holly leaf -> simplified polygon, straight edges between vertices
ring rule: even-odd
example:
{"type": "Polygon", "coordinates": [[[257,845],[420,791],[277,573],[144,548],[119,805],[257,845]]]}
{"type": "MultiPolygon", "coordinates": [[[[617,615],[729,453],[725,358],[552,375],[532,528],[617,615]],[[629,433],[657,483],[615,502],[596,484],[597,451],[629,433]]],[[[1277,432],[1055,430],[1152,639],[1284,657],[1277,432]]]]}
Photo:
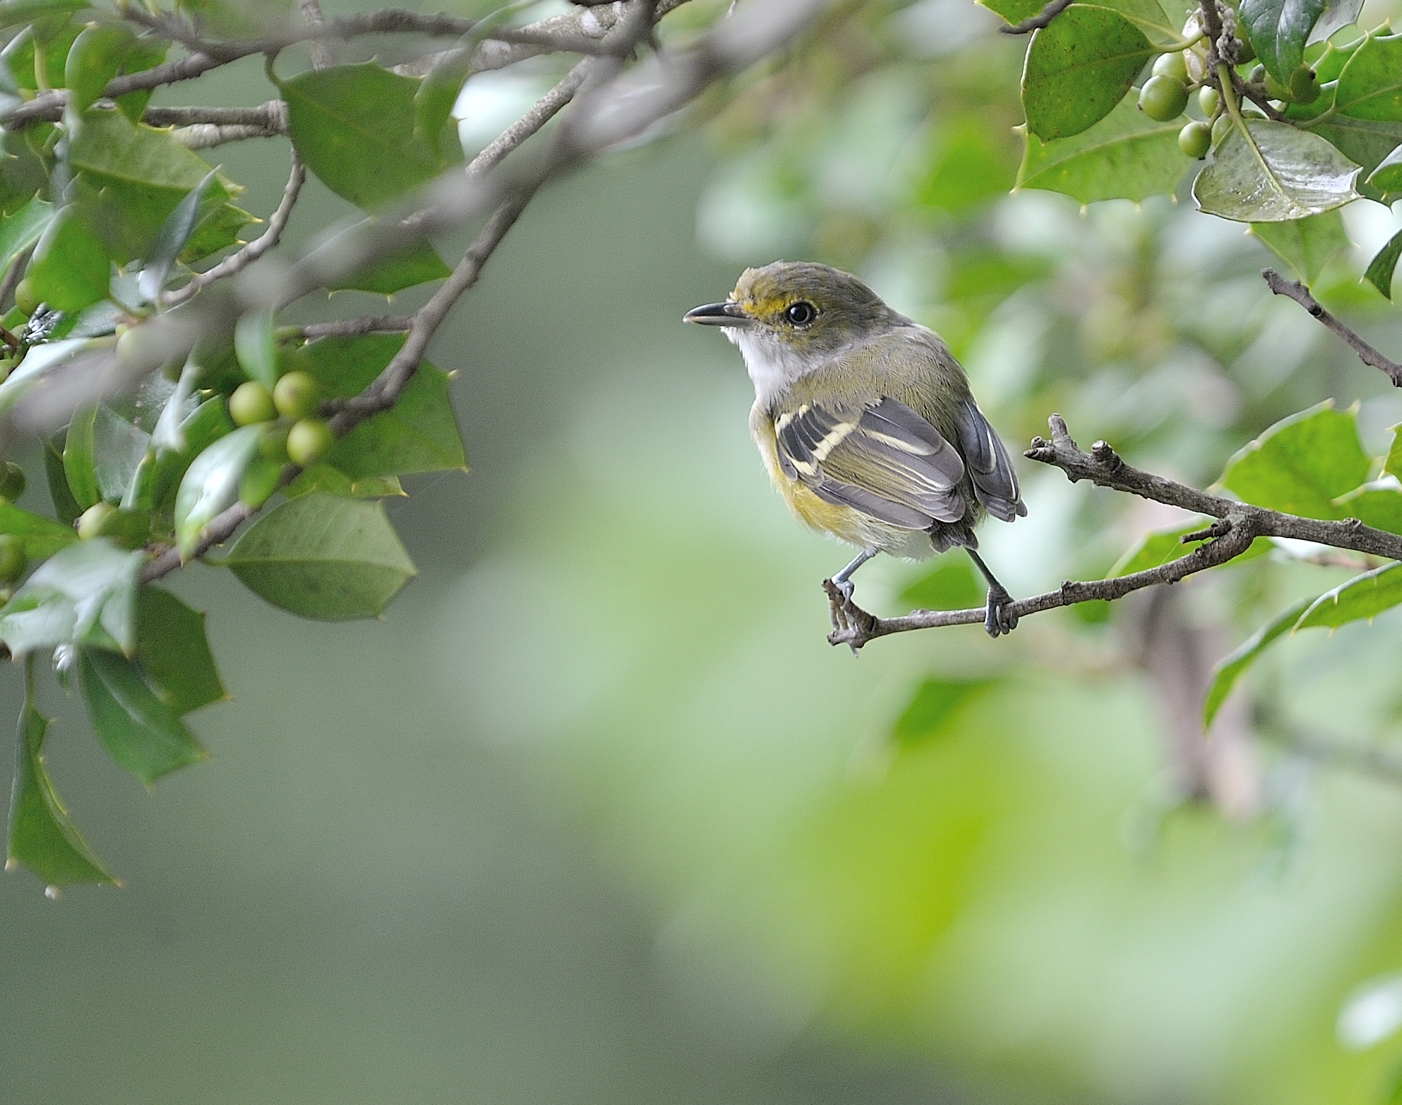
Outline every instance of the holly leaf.
{"type": "Polygon", "coordinates": [[[1239,10],[1239,24],[1266,70],[1284,85],[1288,85],[1290,76],[1304,60],[1304,47],[1316,22],[1325,10],[1327,0],[1241,0],[1239,10]]]}
{"type": "Polygon", "coordinates": [[[137,637],[136,656],[140,669],[156,695],[180,716],[228,697],[217,671],[205,630],[205,615],[192,609],[169,592],[153,586],[144,586],[139,590],[137,600],[137,637]]]}
{"type": "Polygon", "coordinates": [[[38,240],[26,273],[36,298],[53,309],[71,313],[76,312],[106,297],[110,281],[111,267],[107,251],[102,241],[94,232],[75,204],[68,204],[54,213],[38,240]]]}
{"type": "Polygon", "coordinates": [[[1312,284],[1328,262],[1341,251],[1348,247],[1349,242],[1340,211],[1334,210],[1320,215],[1283,222],[1252,223],[1249,232],[1288,265],[1304,283],[1312,284]]]}
{"type": "Polygon", "coordinates": [[[377,616],[388,602],[417,572],[377,501],[358,500],[317,492],[284,502],[245,531],[223,561],[248,588],[272,604],[305,617],[332,620],[377,616]]]}
{"type": "Polygon", "coordinates": [[[212,170],[183,198],[166,218],[157,232],[146,264],[137,278],[138,291],[150,302],[154,303],[166,283],[172,269],[198,224],[205,196],[215,181],[216,171],[212,170]]]}
{"type": "Polygon", "coordinates": [[[1395,563],[1361,574],[1318,597],[1306,610],[1296,624],[1295,629],[1314,627],[1336,628],[1353,621],[1371,619],[1380,613],[1402,603],[1402,564],[1395,563]]]}
{"type": "Polygon", "coordinates": [[[148,785],[164,774],[205,758],[206,754],[186,729],[175,709],[152,690],[135,664],[122,655],[83,647],[78,654],[77,668],[81,690],[96,737],[117,764],[148,785]]]}
{"type": "Polygon", "coordinates": [[[375,476],[393,476],[452,469],[467,471],[465,454],[449,400],[449,374],[426,363],[420,366],[393,406],[360,424],[336,442],[325,461],[347,475],[352,481],[375,476]]]}
{"type": "Polygon", "coordinates": [[[421,240],[404,249],[326,285],[329,290],[358,290],[389,296],[404,289],[449,276],[452,272],[429,242],[421,240]]]}
{"type": "Polygon", "coordinates": [[[1105,8],[1072,4],[1047,26],[1036,31],[1028,50],[1022,82],[1022,95],[1029,133],[1045,141],[1077,135],[1105,117],[1121,101],[1153,52],[1146,36],[1119,13],[1105,8]]]}
{"type": "Polygon", "coordinates": [[[1393,300],[1392,285],[1398,261],[1402,254],[1402,231],[1398,231],[1372,259],[1365,270],[1364,278],[1389,300],[1393,300]]]}
{"type": "Polygon", "coordinates": [[[1311,518],[1332,519],[1347,517],[1347,511],[1334,502],[1366,481],[1372,462],[1359,443],[1356,422],[1352,412],[1337,411],[1330,400],[1275,424],[1229,459],[1219,483],[1237,494],[1243,501],[1266,508],[1311,518]]]}
{"type": "Polygon", "coordinates": [[[0,221],[0,269],[6,268],[16,256],[36,244],[53,218],[54,206],[35,195],[20,208],[0,221]]]}
{"type": "Polygon", "coordinates": [[[123,550],[106,538],[96,538],[67,545],[41,564],[0,609],[0,637],[15,656],[72,642],[130,654],[136,647],[135,596],[139,574],[145,559],[143,552],[123,550]]]}
{"type": "Polygon", "coordinates": [[[1337,113],[1358,119],[1380,121],[1402,121],[1402,35],[1383,36],[1369,35],[1349,59],[1340,74],[1333,107],[1337,113]]]}
{"type": "Polygon", "coordinates": [[[1203,728],[1209,728],[1218,710],[1229,694],[1239,677],[1270,644],[1295,627],[1301,616],[1313,603],[1314,599],[1306,599],[1293,605],[1262,626],[1237,648],[1220,660],[1213,670],[1203,704],[1203,728]]]}
{"type": "Polygon", "coordinates": [[[1258,223],[1290,221],[1324,213],[1360,197],[1353,184],[1361,168],[1323,138],[1288,124],[1261,119],[1247,119],[1242,126],[1232,126],[1217,148],[1212,162],[1197,176],[1192,193],[1202,211],[1235,221],[1258,223]]]}
{"type": "Polygon", "coordinates": [[[263,427],[251,425],[236,429],[207,447],[190,464],[182,479],[176,495],[174,513],[176,544],[182,562],[188,559],[201,539],[205,526],[217,515],[237,500],[239,482],[244,470],[256,454],[263,427]]]}

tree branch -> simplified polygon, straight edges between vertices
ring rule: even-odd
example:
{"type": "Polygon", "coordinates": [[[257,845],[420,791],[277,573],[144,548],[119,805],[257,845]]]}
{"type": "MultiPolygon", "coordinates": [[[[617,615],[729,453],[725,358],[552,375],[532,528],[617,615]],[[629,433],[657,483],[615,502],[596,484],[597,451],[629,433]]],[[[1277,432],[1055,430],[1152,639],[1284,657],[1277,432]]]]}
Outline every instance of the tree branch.
{"type": "Polygon", "coordinates": [[[1046,27],[1059,14],[1069,6],[1072,0],[1051,0],[1036,14],[1016,24],[1007,24],[998,28],[1002,33],[1012,35],[1022,35],[1046,27]]]}
{"type": "MultiPolygon", "coordinates": [[[[1078,447],[1059,414],[1049,418],[1052,441],[1034,437],[1026,457],[1062,469],[1072,483],[1087,480],[1100,486],[1213,517],[1218,520],[1204,530],[1179,538],[1183,543],[1204,542],[1185,556],[1148,570],[1110,579],[1063,583],[1059,590],[1013,602],[1006,610],[1016,618],[1085,601],[1117,599],[1142,588],[1180,581],[1190,575],[1224,564],[1245,552],[1256,537],[1286,537],[1347,549],[1393,560],[1402,560],[1402,537],[1369,527],[1354,519],[1331,521],[1305,518],[1219,497],[1129,466],[1103,441],[1096,442],[1088,454],[1078,447]]],[[[823,586],[847,619],[847,626],[828,635],[829,642],[859,648],[872,639],[898,632],[963,624],[983,624],[985,608],[950,611],[917,611],[901,617],[881,619],[842,599],[841,592],[828,580],[823,586]]]]}
{"type": "Polygon", "coordinates": [[[1388,376],[1394,386],[1402,388],[1402,365],[1388,358],[1333,315],[1319,303],[1302,283],[1285,279],[1276,271],[1270,268],[1262,270],[1261,274],[1273,294],[1286,296],[1301,306],[1313,317],[1352,348],[1364,363],[1381,371],[1388,376]]]}
{"type": "Polygon", "coordinates": [[[572,99],[584,82],[591,68],[590,58],[578,63],[527,112],[484,148],[468,165],[466,171],[470,175],[480,175],[497,166],[506,156],[539,130],[572,99]]]}
{"type": "Polygon", "coordinates": [[[412,316],[363,316],[357,318],[307,324],[295,328],[295,333],[303,338],[308,339],[330,336],[356,336],[373,333],[383,333],[402,332],[409,330],[413,323],[412,316]]]}

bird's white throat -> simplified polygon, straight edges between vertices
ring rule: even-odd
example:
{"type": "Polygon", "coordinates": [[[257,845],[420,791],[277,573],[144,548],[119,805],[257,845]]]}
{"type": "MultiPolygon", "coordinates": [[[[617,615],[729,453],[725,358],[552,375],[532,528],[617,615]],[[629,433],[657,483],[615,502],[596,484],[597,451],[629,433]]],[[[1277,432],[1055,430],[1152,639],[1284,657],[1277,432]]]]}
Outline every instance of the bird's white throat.
{"type": "Polygon", "coordinates": [[[816,367],[782,342],[755,330],[737,327],[725,329],[725,336],[738,346],[760,403],[767,405],[798,378],[816,367]]]}

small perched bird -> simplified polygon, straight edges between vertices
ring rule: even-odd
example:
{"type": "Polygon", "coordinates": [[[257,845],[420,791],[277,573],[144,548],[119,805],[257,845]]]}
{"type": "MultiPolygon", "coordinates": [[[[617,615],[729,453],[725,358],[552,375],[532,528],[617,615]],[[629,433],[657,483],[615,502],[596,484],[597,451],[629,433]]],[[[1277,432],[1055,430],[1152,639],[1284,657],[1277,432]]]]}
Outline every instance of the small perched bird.
{"type": "Polygon", "coordinates": [[[831,579],[849,601],[854,571],[879,551],[920,559],[956,546],[964,548],[988,583],[986,631],[995,637],[1014,628],[1017,620],[1005,610],[1012,600],[976,552],[975,525],[984,512],[1008,523],[1026,512],[1008,453],[973,399],[965,373],[939,335],[892,310],[858,278],[823,264],[779,262],[744,271],[727,301],[695,307],[684,321],[720,327],[739,348],[757,393],[749,427],[774,483],[799,521],[857,546],[861,552],[831,579]]]}

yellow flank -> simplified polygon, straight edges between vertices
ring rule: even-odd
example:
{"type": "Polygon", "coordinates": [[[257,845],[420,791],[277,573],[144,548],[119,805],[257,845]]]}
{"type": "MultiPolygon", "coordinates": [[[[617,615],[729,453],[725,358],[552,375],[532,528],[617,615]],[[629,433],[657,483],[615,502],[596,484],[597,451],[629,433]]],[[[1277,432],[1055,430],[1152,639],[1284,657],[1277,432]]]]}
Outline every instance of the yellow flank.
{"type": "Polygon", "coordinates": [[[829,534],[861,547],[877,544],[884,546],[885,542],[874,541],[873,527],[887,528],[853,508],[832,504],[822,499],[801,483],[788,477],[779,464],[775,426],[758,401],[751,410],[750,429],[772,482],[781,494],[793,515],[810,528],[829,534]]]}

